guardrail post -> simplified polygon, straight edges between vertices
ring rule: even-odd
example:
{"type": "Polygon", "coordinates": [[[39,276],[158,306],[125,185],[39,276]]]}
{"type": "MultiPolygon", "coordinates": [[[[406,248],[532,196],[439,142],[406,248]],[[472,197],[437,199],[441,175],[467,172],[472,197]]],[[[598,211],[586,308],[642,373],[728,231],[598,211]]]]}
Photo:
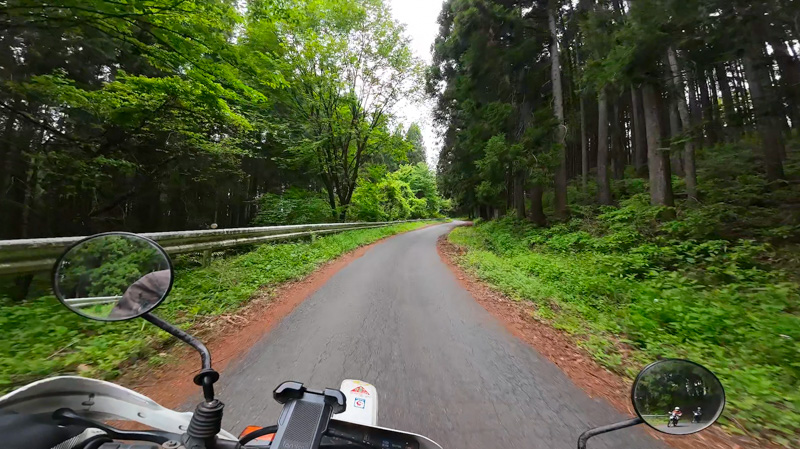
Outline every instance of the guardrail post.
{"type": "Polygon", "coordinates": [[[207,268],[210,264],[211,260],[211,254],[212,256],[211,250],[205,250],[203,251],[202,262],[202,266],[207,268]]]}
{"type": "Polygon", "coordinates": [[[12,299],[20,301],[25,299],[28,295],[33,278],[33,274],[23,274],[14,277],[12,287],[10,292],[12,299]]]}

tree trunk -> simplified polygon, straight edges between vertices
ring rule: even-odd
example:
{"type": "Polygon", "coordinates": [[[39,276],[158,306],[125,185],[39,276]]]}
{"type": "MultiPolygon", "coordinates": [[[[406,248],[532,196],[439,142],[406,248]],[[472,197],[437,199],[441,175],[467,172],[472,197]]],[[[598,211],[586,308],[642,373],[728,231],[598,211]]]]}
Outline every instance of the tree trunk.
{"type": "Polygon", "coordinates": [[[689,86],[688,90],[689,94],[689,103],[690,119],[694,126],[695,130],[693,137],[695,147],[702,147],[703,140],[702,131],[702,126],[698,126],[702,120],[702,116],[699,103],[695,77],[689,77],[689,86]]]}
{"type": "Polygon", "coordinates": [[[479,207],[479,212],[480,217],[484,220],[489,220],[491,217],[489,207],[490,206],[482,205],[480,206],[479,207]]]}
{"type": "Polygon", "coordinates": [[[709,92],[709,88],[705,72],[701,70],[697,74],[697,80],[700,93],[701,108],[705,132],[705,141],[704,146],[709,147],[713,146],[716,142],[714,117],[713,108],[709,92]]]}
{"type": "Polygon", "coordinates": [[[30,222],[31,212],[34,208],[34,194],[37,188],[38,174],[38,168],[33,161],[29,166],[28,172],[26,178],[24,197],[22,209],[19,234],[21,238],[25,239],[30,237],[30,222]]]}
{"type": "Polygon", "coordinates": [[[774,112],[774,101],[769,92],[770,87],[768,70],[764,63],[763,50],[758,40],[750,43],[745,47],[744,64],[745,73],[750,90],[755,116],[757,128],[762,140],[766,178],[771,182],[784,179],[782,158],[784,142],[781,135],[780,126],[774,112]]]}
{"type": "Polygon", "coordinates": [[[752,122],[753,122],[750,105],[751,104],[749,95],[746,87],[745,86],[745,77],[742,66],[738,61],[735,61],[734,66],[735,70],[734,85],[739,107],[739,115],[740,123],[743,128],[746,126],[752,126],[752,122]]]}
{"type": "Polygon", "coordinates": [[[648,162],[651,205],[674,206],[670,167],[666,151],[660,147],[661,131],[661,120],[659,116],[659,101],[654,86],[648,83],[643,85],[642,92],[648,148],[648,162]]]}
{"type": "Polygon", "coordinates": [[[597,170],[598,200],[601,205],[610,205],[612,201],[608,175],[609,146],[608,137],[609,126],[608,115],[607,93],[604,88],[599,92],[598,111],[598,132],[597,155],[597,170]]]}
{"type": "Polygon", "coordinates": [[[715,65],[714,71],[720,88],[722,98],[724,115],[725,132],[726,140],[730,142],[738,138],[741,132],[741,124],[736,112],[736,108],[726,68],[722,62],[715,65]]]}
{"type": "Polygon", "coordinates": [[[621,116],[620,100],[618,97],[612,108],[612,120],[610,124],[611,134],[611,170],[614,180],[622,180],[624,176],[624,151],[622,143],[622,133],[621,129],[624,125],[624,120],[621,116]]]}
{"type": "MultiPolygon", "coordinates": [[[[683,133],[689,133],[692,129],[692,123],[691,118],[685,97],[685,85],[674,48],[668,48],[668,57],[673,77],[673,82],[675,89],[678,110],[682,124],[683,133]]],[[[692,139],[686,136],[684,147],[683,161],[684,165],[684,175],[687,191],[689,201],[697,201],[697,180],[695,162],[695,151],[692,139]]]]}
{"type": "Polygon", "coordinates": [[[672,170],[679,176],[683,176],[683,169],[679,150],[675,152],[676,146],[675,142],[681,135],[681,124],[677,108],[674,92],[673,91],[669,98],[668,107],[670,138],[670,160],[672,170]]]}
{"type": "Polygon", "coordinates": [[[712,140],[713,144],[719,143],[723,134],[723,130],[721,118],[721,112],[719,106],[720,101],[713,71],[710,70],[702,72],[707,76],[707,82],[710,87],[710,98],[712,109],[713,120],[712,122],[713,128],[712,140]]]}
{"type": "Polygon", "coordinates": [[[774,57],[777,62],[780,69],[781,78],[780,83],[781,87],[784,91],[792,128],[796,128],[800,122],[800,67],[797,62],[788,52],[785,42],[781,39],[771,39],[770,44],[774,52],[774,57]]]}
{"type": "MultiPolygon", "coordinates": [[[[589,167],[589,136],[588,132],[585,96],[583,91],[579,91],[579,95],[581,131],[581,171],[582,189],[585,193],[588,187],[589,167]]],[[[576,37],[576,51],[575,49],[576,61],[576,65],[581,66],[580,53],[580,46],[577,41],[581,37],[576,37]]]]}
{"type": "Polygon", "coordinates": [[[585,192],[587,188],[589,171],[589,145],[586,120],[587,119],[585,111],[585,100],[583,95],[581,93],[580,104],[581,137],[581,163],[582,185],[583,192],[585,192]]]}
{"type": "Polygon", "coordinates": [[[638,88],[631,86],[632,113],[633,131],[633,159],[636,172],[638,176],[645,176],[647,169],[647,141],[644,116],[638,88]]]}
{"type": "Polygon", "coordinates": [[[518,219],[523,220],[526,218],[525,203],[525,178],[523,173],[519,172],[514,177],[513,195],[514,193],[514,205],[518,219]]]}
{"type": "Polygon", "coordinates": [[[512,166],[506,172],[506,199],[505,210],[508,210],[514,208],[516,204],[516,197],[515,199],[516,191],[515,192],[516,186],[515,184],[516,182],[514,171],[512,166]]]}
{"type": "Polygon", "coordinates": [[[11,176],[11,163],[10,154],[12,150],[11,144],[14,140],[14,128],[16,121],[15,116],[8,112],[5,117],[3,134],[0,134],[0,138],[3,143],[0,147],[0,161],[6,161],[4,162],[0,162],[0,191],[5,193],[8,189],[6,183],[6,179],[11,176]]]}
{"type": "Polygon", "coordinates": [[[325,185],[325,189],[327,193],[329,205],[331,209],[332,218],[337,221],[338,217],[335,194],[333,186],[330,182],[326,180],[325,185]]]}
{"type": "Polygon", "coordinates": [[[567,172],[566,149],[564,142],[567,134],[565,125],[564,114],[563,89],[562,89],[560,56],[558,44],[558,38],[555,13],[556,15],[555,4],[548,8],[548,21],[551,38],[550,50],[551,62],[551,78],[554,102],[554,112],[559,123],[559,137],[561,137],[559,159],[559,163],[555,175],[555,194],[554,203],[555,215],[558,220],[564,220],[568,217],[569,213],[567,202],[567,172]]]}
{"type": "Polygon", "coordinates": [[[532,223],[538,226],[546,226],[547,222],[543,209],[543,189],[541,183],[534,183],[529,190],[529,195],[531,203],[530,220],[532,223]]]}

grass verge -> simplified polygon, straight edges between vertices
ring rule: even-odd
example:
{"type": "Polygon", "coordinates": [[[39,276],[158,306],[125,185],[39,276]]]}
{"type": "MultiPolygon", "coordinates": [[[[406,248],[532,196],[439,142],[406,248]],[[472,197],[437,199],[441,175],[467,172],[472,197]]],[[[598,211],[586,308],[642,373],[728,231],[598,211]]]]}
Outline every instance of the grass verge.
{"type": "Polygon", "coordinates": [[[624,208],[600,217],[599,221],[578,220],[544,230],[508,219],[454,229],[449,240],[467,250],[456,262],[512,299],[535,302],[536,317],[568,333],[602,365],[631,378],[644,364],[659,358],[672,357],[692,359],[711,368],[725,384],[729,404],[721,422],[729,431],[759,436],[790,447],[800,433],[800,393],[797,386],[800,369],[800,325],[798,287],[788,274],[760,262],[766,250],[750,241],[715,241],[697,242],[662,239],[647,240],[626,219],[623,226],[603,226],[603,221],[614,222],[624,208]]]}
{"type": "MultiPolygon", "coordinates": [[[[100,323],[85,319],[67,310],[50,294],[19,303],[0,297],[0,335],[4,336],[0,349],[0,394],[30,381],[51,375],[79,373],[91,377],[109,379],[118,376],[122,364],[144,360],[155,365],[163,361],[154,350],[171,337],[140,319],[118,323],[100,323]]],[[[261,245],[248,252],[216,258],[208,267],[200,267],[194,257],[179,257],[175,260],[176,278],[172,292],[158,310],[159,315],[186,328],[205,318],[235,311],[245,305],[258,290],[303,278],[321,265],[359,247],[389,236],[423,227],[432,222],[414,222],[387,227],[350,231],[296,242],[261,245]]]]}

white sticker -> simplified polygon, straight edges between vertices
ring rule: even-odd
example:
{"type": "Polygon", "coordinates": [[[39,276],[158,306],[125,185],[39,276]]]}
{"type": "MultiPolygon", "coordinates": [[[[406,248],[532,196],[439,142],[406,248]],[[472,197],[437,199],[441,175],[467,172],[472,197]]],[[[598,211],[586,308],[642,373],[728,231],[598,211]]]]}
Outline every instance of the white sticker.
{"type": "Polygon", "coordinates": [[[364,409],[366,404],[366,399],[364,398],[355,398],[354,401],[354,407],[364,409]]]}

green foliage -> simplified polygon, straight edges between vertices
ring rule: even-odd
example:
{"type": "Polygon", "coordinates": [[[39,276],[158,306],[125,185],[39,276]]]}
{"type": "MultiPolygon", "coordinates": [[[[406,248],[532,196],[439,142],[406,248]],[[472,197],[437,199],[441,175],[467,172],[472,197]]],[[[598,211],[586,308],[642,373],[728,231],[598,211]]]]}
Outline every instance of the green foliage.
{"type": "Polygon", "coordinates": [[[409,164],[414,165],[426,162],[426,151],[421,130],[417,123],[412,123],[407,130],[405,137],[406,142],[410,144],[412,149],[408,153],[407,158],[409,164]]]}
{"type": "Polygon", "coordinates": [[[540,2],[529,1],[514,3],[478,0],[448,0],[439,19],[440,33],[434,45],[433,64],[428,73],[428,92],[437,99],[436,116],[447,128],[439,157],[438,172],[442,192],[454,201],[462,211],[473,212],[478,205],[495,207],[507,204],[509,179],[517,178],[519,187],[529,184],[550,182],[561,143],[557,132],[551,97],[547,90],[538,88],[550,83],[550,65],[543,53],[549,44],[546,5],[540,2]]]}
{"type": "MultiPolygon", "coordinates": [[[[19,303],[0,297],[0,329],[4,344],[0,346],[0,394],[35,379],[58,374],[74,374],[82,364],[80,374],[100,378],[112,378],[118,375],[122,364],[151,358],[156,346],[170,340],[168,335],[145,322],[136,320],[116,323],[101,323],[88,320],[68,311],[54,297],[47,295],[19,303]]],[[[323,263],[358,247],[388,236],[425,226],[424,221],[379,228],[344,232],[307,241],[260,246],[245,254],[214,260],[208,268],[193,268],[179,263],[172,293],[159,309],[158,314],[186,328],[206,317],[232,312],[245,304],[258,290],[303,277],[323,263]]]]}
{"type": "Polygon", "coordinates": [[[319,193],[293,188],[280,195],[268,193],[263,195],[258,199],[259,211],[252,223],[259,226],[323,223],[331,221],[331,209],[327,200],[319,193]]]}
{"type": "Polygon", "coordinates": [[[440,217],[442,209],[449,209],[449,202],[441,198],[438,192],[435,178],[433,174],[425,163],[401,166],[397,171],[385,175],[379,180],[362,182],[360,186],[354,192],[350,213],[352,219],[360,221],[387,221],[404,219],[431,218],[440,217]]]}
{"type": "Polygon", "coordinates": [[[460,262],[512,297],[536,302],[542,309],[540,316],[549,319],[555,326],[576,335],[582,345],[606,366],[625,373],[621,355],[625,354],[637,364],[662,357],[681,357],[698,361],[719,375],[727,389],[730,404],[723,419],[724,425],[735,432],[734,418],[750,432],[788,437],[800,430],[799,414],[785,411],[798,409],[800,402],[800,365],[790,361],[800,359],[800,287],[789,274],[770,265],[771,246],[746,239],[706,239],[713,234],[706,231],[717,211],[714,205],[682,211],[676,220],[659,222],[661,208],[649,206],[645,197],[635,196],[602,214],[543,229],[508,219],[455,230],[450,239],[471,249],[460,262]],[[632,354],[618,344],[621,340],[636,350],[632,354]],[[559,313],[551,313],[554,303],[559,313]]]}
{"type": "MultiPolygon", "coordinates": [[[[239,227],[253,222],[256,208],[246,205],[263,193],[281,194],[292,187],[327,192],[336,197],[329,213],[341,220],[366,164],[391,162],[393,170],[408,159],[425,160],[421,132],[417,124],[395,132],[394,106],[401,100],[415,100],[422,68],[412,54],[404,28],[394,21],[384,0],[249,0],[245,8],[228,1],[116,0],[59,0],[45,4],[28,0],[11,0],[2,4],[0,110],[2,157],[7,163],[0,164],[0,189],[7,193],[1,201],[0,238],[13,238],[84,234],[117,228],[138,232],[207,228],[213,221],[221,227],[239,227]]],[[[267,220],[281,223],[279,216],[267,220]]]]}
{"type": "Polygon", "coordinates": [[[308,2],[290,2],[300,14],[276,23],[282,34],[282,63],[289,83],[296,87],[286,101],[287,127],[292,139],[281,158],[286,164],[314,174],[324,189],[337,199],[341,218],[345,220],[363,166],[372,158],[391,166],[398,160],[404,161],[415,150],[414,143],[405,140],[401,130],[391,133],[391,111],[403,98],[414,99],[421,83],[422,64],[413,55],[402,26],[393,19],[386,4],[380,0],[333,0],[308,2]]]}

